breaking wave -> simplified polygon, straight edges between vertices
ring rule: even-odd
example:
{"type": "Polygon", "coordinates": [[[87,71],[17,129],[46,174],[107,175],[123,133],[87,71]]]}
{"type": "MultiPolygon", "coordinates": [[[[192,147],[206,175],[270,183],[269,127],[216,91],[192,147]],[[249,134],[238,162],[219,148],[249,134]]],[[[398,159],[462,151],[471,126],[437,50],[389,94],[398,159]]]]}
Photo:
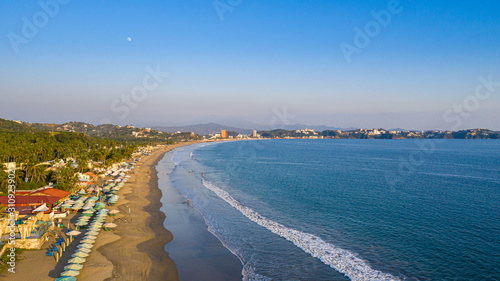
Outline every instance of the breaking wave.
{"type": "Polygon", "coordinates": [[[360,258],[355,254],[347,250],[343,249],[331,244],[312,234],[289,228],[281,224],[264,217],[257,212],[250,208],[242,205],[227,192],[223,190],[203,179],[203,185],[240,212],[246,217],[252,221],[291,242],[305,252],[318,259],[335,270],[344,274],[352,280],[378,280],[382,281],[389,280],[401,280],[396,277],[371,268],[367,261],[360,258]]]}

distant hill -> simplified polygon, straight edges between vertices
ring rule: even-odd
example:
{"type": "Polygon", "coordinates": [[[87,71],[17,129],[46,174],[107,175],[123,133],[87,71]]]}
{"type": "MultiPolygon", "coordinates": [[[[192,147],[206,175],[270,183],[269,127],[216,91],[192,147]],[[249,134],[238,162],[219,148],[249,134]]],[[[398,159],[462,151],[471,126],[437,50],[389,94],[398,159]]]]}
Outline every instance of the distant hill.
{"type": "Polygon", "coordinates": [[[9,132],[33,132],[37,130],[31,127],[26,123],[25,123],[18,121],[14,121],[0,118],[0,131],[9,132]]]}
{"type": "MultiPolygon", "coordinates": [[[[193,132],[202,135],[220,133],[221,130],[236,132],[242,134],[252,134],[253,129],[243,128],[233,127],[211,122],[211,123],[200,124],[183,126],[157,126],[152,128],[160,131],[173,133],[178,131],[185,132],[193,132]]],[[[357,128],[341,128],[321,125],[317,126],[311,125],[306,125],[298,123],[293,125],[277,125],[273,128],[269,128],[269,126],[257,125],[254,129],[257,130],[282,129],[287,130],[293,130],[312,129],[316,131],[333,130],[353,130],[357,128]]]]}
{"type": "Polygon", "coordinates": [[[105,137],[123,140],[139,138],[143,138],[162,139],[168,136],[150,128],[137,128],[133,126],[121,126],[109,124],[104,124],[96,126],[91,124],[80,122],[68,122],[70,123],[59,124],[45,124],[35,123],[31,125],[38,130],[43,131],[58,131],[75,132],[84,133],[90,136],[99,137],[105,137]]]}
{"type": "Polygon", "coordinates": [[[209,123],[205,124],[200,124],[185,126],[179,126],[163,127],[161,126],[153,127],[153,129],[164,132],[174,133],[178,131],[183,132],[193,132],[200,135],[214,134],[219,133],[223,130],[236,132],[242,134],[251,134],[252,130],[249,129],[237,128],[214,123],[209,123]]]}
{"type": "Polygon", "coordinates": [[[175,134],[160,132],[151,128],[137,128],[133,126],[122,126],[106,124],[96,126],[91,124],[80,122],[71,122],[62,124],[40,123],[30,123],[8,120],[0,118],[0,132],[22,132],[26,133],[43,132],[67,132],[84,133],[90,136],[95,137],[112,139],[122,141],[163,141],[170,140],[174,141],[184,139],[200,138],[198,136],[184,133],[182,134],[175,134]]]}
{"type": "Polygon", "coordinates": [[[343,131],[354,130],[358,128],[351,127],[345,128],[329,126],[321,125],[306,125],[298,123],[291,125],[276,125],[276,128],[272,128],[274,129],[295,130],[309,129],[313,129],[315,131],[336,130],[341,130],[343,131]]]}

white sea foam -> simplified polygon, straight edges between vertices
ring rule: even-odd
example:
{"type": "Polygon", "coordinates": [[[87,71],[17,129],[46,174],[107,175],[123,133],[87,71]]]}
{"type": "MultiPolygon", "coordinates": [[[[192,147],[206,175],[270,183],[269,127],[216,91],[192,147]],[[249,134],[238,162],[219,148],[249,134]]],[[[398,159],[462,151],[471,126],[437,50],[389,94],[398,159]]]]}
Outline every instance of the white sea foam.
{"type": "Polygon", "coordinates": [[[176,155],[178,151],[176,151],[172,154],[171,159],[171,160],[175,165],[179,165],[179,163],[178,162],[174,160],[174,158],[176,155]]]}
{"type": "Polygon", "coordinates": [[[317,258],[327,265],[344,274],[352,280],[401,280],[396,277],[371,268],[367,261],[361,259],[351,252],[331,244],[312,234],[303,232],[289,228],[281,224],[268,219],[264,217],[252,209],[242,205],[227,192],[221,189],[207,181],[203,180],[204,186],[213,192],[236,209],[249,219],[263,227],[291,242],[304,251],[314,257],[317,258]]]}

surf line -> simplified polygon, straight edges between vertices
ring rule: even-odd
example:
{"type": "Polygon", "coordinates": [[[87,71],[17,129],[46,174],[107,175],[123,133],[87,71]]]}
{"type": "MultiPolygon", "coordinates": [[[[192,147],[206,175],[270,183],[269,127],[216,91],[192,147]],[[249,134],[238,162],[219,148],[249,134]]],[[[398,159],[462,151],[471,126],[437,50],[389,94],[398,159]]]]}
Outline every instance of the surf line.
{"type": "Polygon", "coordinates": [[[242,205],[227,192],[223,190],[203,179],[203,185],[240,212],[246,217],[252,221],[289,241],[307,253],[316,258],[337,271],[342,273],[352,280],[368,280],[393,281],[401,279],[386,273],[371,268],[367,261],[359,258],[353,253],[349,251],[333,245],[312,234],[303,232],[289,228],[281,224],[268,219],[264,217],[257,212],[250,208],[242,205]]]}

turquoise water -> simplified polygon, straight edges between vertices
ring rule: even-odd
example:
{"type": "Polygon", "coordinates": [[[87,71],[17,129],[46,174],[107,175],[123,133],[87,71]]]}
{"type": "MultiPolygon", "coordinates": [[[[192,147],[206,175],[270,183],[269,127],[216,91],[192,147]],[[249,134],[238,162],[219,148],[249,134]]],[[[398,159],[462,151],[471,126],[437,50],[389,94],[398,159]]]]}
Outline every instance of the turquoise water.
{"type": "Polygon", "coordinates": [[[263,140],[259,141],[243,141],[196,145],[179,149],[166,155],[173,163],[169,176],[171,183],[183,194],[192,200],[192,205],[202,213],[211,231],[242,261],[244,280],[500,280],[500,142],[495,140],[301,140],[263,140]]]}

